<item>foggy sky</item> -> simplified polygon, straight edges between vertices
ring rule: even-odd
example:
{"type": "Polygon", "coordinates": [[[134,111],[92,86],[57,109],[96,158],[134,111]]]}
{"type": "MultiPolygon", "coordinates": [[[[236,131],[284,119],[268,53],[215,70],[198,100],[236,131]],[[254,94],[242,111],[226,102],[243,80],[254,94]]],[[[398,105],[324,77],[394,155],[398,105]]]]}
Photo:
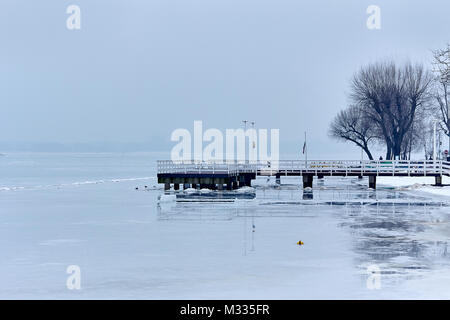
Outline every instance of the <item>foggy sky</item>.
{"type": "Polygon", "coordinates": [[[0,151],[13,145],[38,147],[57,143],[63,145],[78,144],[130,146],[143,145],[154,151],[169,151],[174,144],[170,139],[171,132],[178,127],[193,130],[193,120],[203,120],[204,128],[240,128],[242,119],[255,120],[258,128],[280,128],[281,153],[298,153],[303,143],[303,133],[307,130],[310,156],[318,158],[335,153],[359,155],[358,149],[348,144],[336,143],[327,137],[328,125],[335,114],[346,105],[350,77],[363,65],[382,59],[430,63],[432,50],[440,48],[450,41],[449,1],[373,0],[307,0],[126,0],[118,1],[96,0],[45,0],[41,1],[1,0],[0,7],[0,151]],[[66,9],[71,3],[81,7],[81,30],[67,30],[66,25],[66,9]],[[373,4],[381,7],[381,30],[368,30],[366,8],[373,4]]]}

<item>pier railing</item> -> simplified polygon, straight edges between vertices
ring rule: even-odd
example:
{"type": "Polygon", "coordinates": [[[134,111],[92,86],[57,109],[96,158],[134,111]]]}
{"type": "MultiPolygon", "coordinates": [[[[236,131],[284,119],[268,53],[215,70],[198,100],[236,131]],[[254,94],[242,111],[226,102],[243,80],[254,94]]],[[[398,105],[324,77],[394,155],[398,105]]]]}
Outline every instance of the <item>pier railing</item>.
{"type": "Polygon", "coordinates": [[[254,161],[196,161],[192,160],[186,161],[159,160],[157,164],[158,173],[199,173],[218,174],[222,173],[235,174],[249,172],[254,172],[260,175],[269,175],[295,173],[300,175],[305,174],[316,174],[326,173],[330,175],[356,175],[354,174],[369,175],[416,176],[421,175],[425,176],[450,175],[450,162],[441,160],[373,160],[303,160],[254,161]]]}
{"type": "Polygon", "coordinates": [[[191,173],[195,174],[196,173],[200,174],[204,173],[213,174],[235,174],[249,172],[256,172],[257,168],[256,163],[251,163],[245,162],[241,163],[237,161],[224,161],[220,162],[216,161],[181,161],[161,160],[157,162],[157,167],[158,173],[177,173],[186,174],[191,173]]]}

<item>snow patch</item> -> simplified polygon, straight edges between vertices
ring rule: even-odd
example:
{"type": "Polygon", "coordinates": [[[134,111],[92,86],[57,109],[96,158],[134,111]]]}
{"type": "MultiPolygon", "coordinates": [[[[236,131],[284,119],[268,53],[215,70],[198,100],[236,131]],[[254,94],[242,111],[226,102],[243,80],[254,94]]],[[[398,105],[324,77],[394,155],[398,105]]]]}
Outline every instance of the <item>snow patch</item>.
{"type": "Polygon", "coordinates": [[[255,193],[255,188],[246,186],[244,187],[242,187],[237,190],[238,193],[255,193]]]}
{"type": "Polygon", "coordinates": [[[168,195],[165,194],[161,195],[160,195],[158,199],[160,203],[161,202],[171,202],[176,201],[176,195],[172,194],[168,195]]]}

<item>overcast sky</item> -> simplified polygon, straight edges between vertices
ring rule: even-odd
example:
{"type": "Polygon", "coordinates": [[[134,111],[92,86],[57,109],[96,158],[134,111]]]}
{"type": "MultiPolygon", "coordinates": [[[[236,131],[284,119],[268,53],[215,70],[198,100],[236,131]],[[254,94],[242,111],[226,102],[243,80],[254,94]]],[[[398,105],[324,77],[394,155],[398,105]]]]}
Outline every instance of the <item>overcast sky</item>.
{"type": "Polygon", "coordinates": [[[242,119],[255,120],[258,128],[280,128],[281,153],[295,153],[302,148],[304,130],[308,132],[310,157],[336,152],[355,153],[357,149],[349,145],[336,143],[327,137],[328,125],[334,115],[346,105],[350,78],[362,65],[382,59],[391,58],[401,62],[407,60],[429,64],[431,59],[430,50],[440,48],[450,41],[450,2],[445,0],[414,1],[410,0],[321,0],[145,0],[69,0],[1,0],[0,6],[0,145],[61,143],[68,144],[88,143],[101,145],[144,144],[151,150],[163,151],[171,149],[170,134],[176,128],[192,129],[194,120],[203,120],[205,128],[237,128],[242,119]],[[81,30],[68,30],[66,26],[66,7],[76,3],[81,9],[81,30]],[[368,30],[366,8],[373,4],[381,7],[381,30],[368,30]]]}

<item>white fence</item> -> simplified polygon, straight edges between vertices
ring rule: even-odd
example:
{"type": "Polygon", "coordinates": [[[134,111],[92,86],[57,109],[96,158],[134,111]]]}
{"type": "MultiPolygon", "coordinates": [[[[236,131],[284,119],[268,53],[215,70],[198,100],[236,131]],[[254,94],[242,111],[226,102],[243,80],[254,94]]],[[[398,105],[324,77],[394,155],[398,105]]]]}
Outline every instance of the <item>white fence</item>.
{"type": "Polygon", "coordinates": [[[182,161],[160,160],[157,164],[158,173],[211,174],[218,174],[222,173],[233,174],[249,172],[254,172],[260,175],[291,174],[318,174],[323,173],[329,175],[353,175],[357,174],[366,175],[370,174],[381,175],[416,176],[421,175],[425,176],[450,175],[450,162],[439,160],[383,160],[377,161],[363,160],[310,160],[306,161],[302,160],[257,161],[256,162],[244,161],[182,161]]]}

